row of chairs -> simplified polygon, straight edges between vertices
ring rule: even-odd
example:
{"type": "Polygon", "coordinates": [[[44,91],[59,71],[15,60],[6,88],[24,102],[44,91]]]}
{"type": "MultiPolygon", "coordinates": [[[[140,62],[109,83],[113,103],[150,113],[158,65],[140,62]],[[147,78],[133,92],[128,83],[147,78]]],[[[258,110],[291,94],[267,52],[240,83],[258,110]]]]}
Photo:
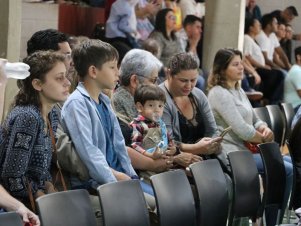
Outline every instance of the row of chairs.
{"type": "MultiPolygon", "coordinates": [[[[218,161],[213,159],[195,163],[190,166],[191,173],[194,181],[195,193],[195,198],[188,179],[183,170],[174,170],[151,176],[151,182],[154,189],[157,208],[156,212],[161,226],[192,226],[196,225],[207,226],[213,226],[232,225],[233,220],[241,217],[258,218],[262,217],[266,206],[275,206],[277,211],[281,208],[285,183],[285,171],[278,144],[272,143],[259,145],[265,168],[264,195],[262,201],[260,195],[260,189],[258,172],[252,154],[246,151],[229,152],[229,160],[232,173],[232,186],[233,192],[231,204],[229,200],[228,183],[218,161]],[[227,214],[230,207],[230,215],[227,214]]],[[[130,180],[106,184],[99,187],[98,191],[102,212],[103,225],[108,226],[150,226],[149,215],[143,193],[138,180],[130,180]]],[[[92,226],[96,225],[95,217],[91,205],[88,192],[84,190],[74,190],[46,195],[37,199],[36,201],[40,218],[43,226],[76,226],[87,225],[92,226]]],[[[9,214],[0,215],[0,225],[19,225],[15,224],[5,223],[3,218],[9,214]]],[[[279,224],[279,219],[275,217],[274,222],[268,222],[267,226],[279,224]]]]}
{"type": "Polygon", "coordinates": [[[260,119],[266,122],[269,128],[273,131],[274,135],[275,142],[277,142],[281,147],[289,137],[291,133],[291,124],[295,114],[293,106],[289,103],[282,103],[278,106],[279,105],[268,105],[264,107],[260,107],[254,108],[255,113],[257,114],[260,119]]]}

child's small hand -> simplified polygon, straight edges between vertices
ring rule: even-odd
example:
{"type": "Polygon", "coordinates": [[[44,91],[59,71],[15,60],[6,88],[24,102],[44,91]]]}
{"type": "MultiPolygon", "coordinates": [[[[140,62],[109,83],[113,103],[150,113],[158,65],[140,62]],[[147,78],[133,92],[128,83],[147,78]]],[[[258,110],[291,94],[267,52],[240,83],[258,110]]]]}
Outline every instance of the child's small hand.
{"type": "Polygon", "coordinates": [[[162,157],[163,155],[163,153],[161,149],[162,148],[156,147],[155,151],[151,154],[151,157],[154,159],[158,159],[162,157]]]}
{"type": "Polygon", "coordinates": [[[176,152],[176,147],[175,146],[173,147],[168,147],[168,149],[166,151],[166,155],[169,156],[173,156],[176,152]]]}

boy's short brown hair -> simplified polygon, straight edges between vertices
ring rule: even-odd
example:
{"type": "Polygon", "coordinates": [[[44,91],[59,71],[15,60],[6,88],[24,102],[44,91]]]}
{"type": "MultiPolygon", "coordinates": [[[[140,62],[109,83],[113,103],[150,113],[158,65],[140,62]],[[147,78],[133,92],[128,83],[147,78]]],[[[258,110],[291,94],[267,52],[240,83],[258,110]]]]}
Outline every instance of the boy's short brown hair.
{"type": "Polygon", "coordinates": [[[140,85],[136,90],[134,96],[134,102],[136,103],[140,102],[143,106],[147,100],[156,100],[161,101],[165,103],[166,101],[166,97],[164,92],[159,86],[152,84],[146,85],[140,85]]]}
{"type": "Polygon", "coordinates": [[[117,50],[112,46],[108,43],[102,41],[100,40],[90,39],[83,42],[76,46],[72,52],[72,55],[74,66],[80,78],[84,78],[86,76],[88,72],[88,68],[93,65],[94,66],[100,69],[104,63],[114,60],[118,61],[119,56],[117,50]]]}

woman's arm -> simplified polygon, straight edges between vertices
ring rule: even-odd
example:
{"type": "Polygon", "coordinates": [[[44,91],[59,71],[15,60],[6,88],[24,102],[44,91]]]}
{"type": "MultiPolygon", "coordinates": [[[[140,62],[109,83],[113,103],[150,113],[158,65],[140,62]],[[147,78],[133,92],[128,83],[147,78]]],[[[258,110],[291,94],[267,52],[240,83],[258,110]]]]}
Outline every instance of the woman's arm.
{"type": "Polygon", "coordinates": [[[162,158],[154,160],[155,159],[150,158],[145,156],[133,149],[129,147],[127,147],[127,150],[133,166],[135,168],[133,169],[142,170],[146,170],[150,171],[157,172],[157,173],[165,171],[171,168],[173,165],[171,158],[167,157],[162,158]]]}
{"type": "MultiPolygon", "coordinates": [[[[211,107],[215,110],[219,117],[222,117],[226,124],[232,127],[232,130],[240,139],[253,142],[262,140],[262,138],[256,130],[253,125],[253,120],[248,124],[242,116],[239,108],[235,103],[234,98],[237,98],[231,94],[227,89],[220,87],[215,87],[210,90],[208,97],[211,107]]],[[[242,101],[249,105],[247,97],[240,95],[243,99],[242,101]]],[[[253,117],[253,112],[251,113],[253,117]]]]}
{"type": "Polygon", "coordinates": [[[24,206],[24,204],[23,204],[13,197],[0,185],[0,206],[8,211],[16,211],[22,218],[23,222],[29,223],[29,222],[34,226],[40,226],[40,222],[38,216],[36,215],[24,206]]]}

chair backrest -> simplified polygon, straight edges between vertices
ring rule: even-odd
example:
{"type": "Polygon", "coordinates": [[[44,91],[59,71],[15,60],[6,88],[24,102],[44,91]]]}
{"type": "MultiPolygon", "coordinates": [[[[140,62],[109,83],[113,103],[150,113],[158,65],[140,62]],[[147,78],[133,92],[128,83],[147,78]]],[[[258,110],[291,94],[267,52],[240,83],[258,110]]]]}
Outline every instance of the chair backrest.
{"type": "Polygon", "coordinates": [[[292,192],[290,200],[290,210],[292,206],[295,209],[301,207],[301,192],[297,192],[301,190],[301,120],[299,120],[294,127],[291,133],[288,143],[289,152],[292,160],[294,176],[293,179],[293,185],[292,192]]]}
{"type": "Polygon", "coordinates": [[[264,193],[265,201],[264,199],[266,205],[275,204],[279,204],[280,207],[282,204],[284,193],[285,188],[286,176],[283,158],[281,154],[279,146],[274,141],[269,143],[259,144],[260,153],[263,163],[265,175],[265,181],[264,185],[265,191],[265,195],[264,193]]]}
{"type": "Polygon", "coordinates": [[[270,117],[271,123],[271,127],[270,127],[274,134],[274,141],[280,145],[282,145],[284,141],[285,127],[285,121],[284,116],[278,105],[267,105],[266,107],[268,111],[270,117]]]}
{"type": "Polygon", "coordinates": [[[23,223],[21,219],[20,215],[15,212],[8,212],[6,213],[1,213],[0,216],[0,226],[23,226],[23,223]]]}
{"type": "Polygon", "coordinates": [[[255,161],[254,160],[252,154],[248,151],[237,151],[231,152],[228,155],[229,160],[232,174],[233,192],[232,208],[231,208],[229,220],[232,224],[233,218],[240,217],[256,217],[260,203],[260,193],[259,176],[255,161]]]}
{"type": "Polygon", "coordinates": [[[284,197],[285,186],[286,180],[286,176],[283,158],[280,151],[279,145],[274,142],[269,143],[259,144],[260,154],[263,162],[264,170],[264,186],[263,203],[264,209],[269,208],[269,215],[274,217],[267,217],[266,221],[270,220],[269,221],[268,225],[278,225],[280,217],[280,212],[282,205],[284,197]]]}
{"type": "Polygon", "coordinates": [[[96,221],[93,209],[92,208],[90,199],[87,190],[82,189],[78,190],[73,190],[54,193],[42,196],[36,200],[36,202],[42,226],[52,226],[54,225],[59,226],[81,226],[83,225],[96,226],[96,221]]]}
{"type": "Polygon", "coordinates": [[[97,190],[99,195],[103,218],[104,226],[149,226],[149,216],[143,192],[139,182],[139,180],[129,180],[125,181],[110,183],[99,186],[97,190]]]}
{"type": "Polygon", "coordinates": [[[253,109],[257,115],[262,121],[266,122],[269,128],[271,128],[271,121],[268,111],[266,107],[255,107],[257,108],[253,108],[253,109]]]}
{"type": "Polygon", "coordinates": [[[301,188],[300,184],[301,180],[301,168],[299,167],[300,174],[298,171],[298,166],[296,166],[296,162],[294,159],[292,148],[291,149],[290,144],[288,140],[286,140],[286,144],[290,155],[291,157],[293,168],[293,182],[291,194],[289,201],[288,210],[296,209],[300,207],[301,205],[301,196],[298,194],[299,192],[296,193],[297,179],[297,177],[299,182],[298,185],[299,190],[301,188]]]}
{"type": "Polygon", "coordinates": [[[291,133],[291,126],[293,119],[295,115],[295,112],[293,107],[291,103],[281,103],[280,106],[281,109],[284,114],[286,125],[285,136],[285,140],[289,138],[291,133]]]}
{"type": "Polygon", "coordinates": [[[195,203],[191,188],[189,182],[185,173],[183,170],[175,170],[157,174],[151,177],[151,181],[154,191],[156,200],[158,216],[159,216],[160,226],[196,226],[196,214],[195,203]]]}
{"type": "Polygon", "coordinates": [[[198,218],[198,225],[203,226],[222,225],[226,225],[228,214],[229,199],[228,198],[227,184],[225,176],[219,163],[216,159],[209,160],[198,162],[191,165],[190,164],[190,168],[197,191],[197,196],[199,209],[198,218]]]}

